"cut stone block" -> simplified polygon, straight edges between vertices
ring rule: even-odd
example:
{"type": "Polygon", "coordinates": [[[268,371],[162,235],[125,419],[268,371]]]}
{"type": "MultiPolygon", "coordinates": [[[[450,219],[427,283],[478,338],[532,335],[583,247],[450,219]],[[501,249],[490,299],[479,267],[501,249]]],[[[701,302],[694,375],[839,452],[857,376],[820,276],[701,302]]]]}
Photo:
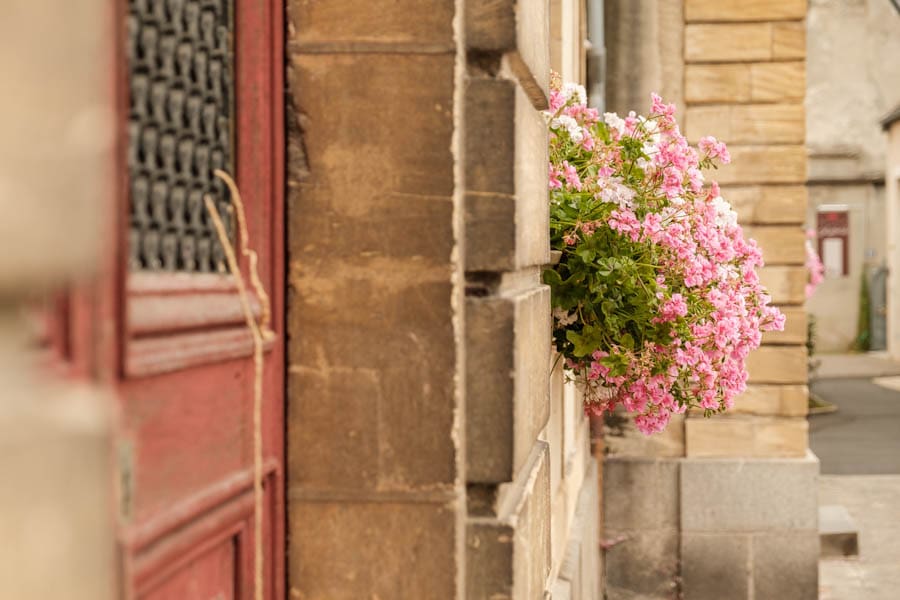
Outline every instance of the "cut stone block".
{"type": "Polygon", "coordinates": [[[779,20],[802,20],[806,17],[807,0],[685,0],[685,16],[687,22],[710,21],[756,21],[779,20]]]}
{"type": "Polygon", "coordinates": [[[549,288],[532,280],[529,287],[505,292],[497,296],[467,298],[467,408],[466,431],[467,455],[467,481],[475,483],[507,483],[525,462],[539,433],[544,427],[549,417],[549,390],[548,371],[550,340],[549,288]]]}
{"type": "Polygon", "coordinates": [[[753,532],[765,530],[799,530],[816,533],[818,529],[818,506],[815,492],[819,467],[818,459],[809,452],[806,457],[799,459],[696,459],[681,461],[681,527],[684,532],[753,532]]]}
{"type": "Polygon", "coordinates": [[[549,478],[549,446],[543,442],[536,442],[526,464],[503,494],[496,517],[470,517],[467,524],[466,585],[466,598],[508,598],[514,600],[528,600],[541,597],[550,571],[550,501],[549,478]]]}
{"type": "Polygon", "coordinates": [[[820,554],[823,558],[859,556],[858,528],[846,508],[841,505],[824,505],[819,507],[819,524],[820,554]]]}
{"type": "Polygon", "coordinates": [[[729,416],[706,418],[701,416],[688,418],[685,423],[686,457],[693,458],[761,458],[804,457],[808,446],[808,421],[801,417],[775,417],[729,416]]]}
{"type": "Polygon", "coordinates": [[[747,359],[747,367],[750,377],[749,382],[756,383],[806,384],[808,379],[807,368],[807,350],[805,346],[763,346],[751,352],[747,359]]]}

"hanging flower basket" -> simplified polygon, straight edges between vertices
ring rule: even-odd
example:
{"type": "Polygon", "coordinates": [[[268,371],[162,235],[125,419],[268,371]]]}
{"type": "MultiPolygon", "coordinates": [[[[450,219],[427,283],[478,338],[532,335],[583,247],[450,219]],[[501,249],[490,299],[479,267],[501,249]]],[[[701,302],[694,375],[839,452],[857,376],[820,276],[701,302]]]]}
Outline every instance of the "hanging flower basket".
{"type": "Polygon", "coordinates": [[[701,170],[731,161],[725,145],[711,137],[702,138],[696,150],[687,143],[674,118],[675,107],[653,94],[650,114],[645,117],[631,113],[625,118],[587,108],[584,88],[571,84],[561,85],[554,76],[547,119],[550,133],[550,230],[552,250],[560,253],[559,261],[544,271],[543,278],[552,291],[554,345],[585,392],[585,411],[597,415],[620,405],[635,415],[636,426],[646,434],[663,431],[671,416],[696,406],[709,415],[732,407],[733,398],[746,388],[745,358],[760,345],[762,331],[783,329],[784,319],[761,285],[755,268],[762,266],[761,252],[755,241],[745,239],[732,207],[722,198],[717,183],[706,184],[701,170]]]}

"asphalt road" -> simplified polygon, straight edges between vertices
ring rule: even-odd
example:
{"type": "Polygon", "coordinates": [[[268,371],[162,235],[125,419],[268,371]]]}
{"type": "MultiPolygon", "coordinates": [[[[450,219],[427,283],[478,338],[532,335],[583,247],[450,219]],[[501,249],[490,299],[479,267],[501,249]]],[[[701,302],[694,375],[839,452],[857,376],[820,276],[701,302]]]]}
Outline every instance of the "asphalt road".
{"type": "Polygon", "coordinates": [[[873,384],[870,379],[827,379],[813,382],[810,389],[824,400],[838,406],[838,412],[810,416],[810,448],[820,458],[821,474],[857,475],[900,474],[900,392],[873,384]]]}

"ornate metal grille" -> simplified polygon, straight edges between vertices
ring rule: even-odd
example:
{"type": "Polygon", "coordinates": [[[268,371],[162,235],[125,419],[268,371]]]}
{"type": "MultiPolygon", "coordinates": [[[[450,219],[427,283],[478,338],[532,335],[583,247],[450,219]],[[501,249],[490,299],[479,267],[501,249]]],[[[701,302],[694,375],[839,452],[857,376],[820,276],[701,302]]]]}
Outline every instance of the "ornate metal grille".
{"type": "Polygon", "coordinates": [[[233,101],[232,0],[130,0],[127,21],[127,56],[129,63],[130,103],[128,162],[130,174],[130,197],[129,268],[133,270],[199,272],[226,272],[224,254],[204,205],[204,195],[212,195],[232,236],[231,208],[228,190],[213,173],[214,168],[231,171],[233,156],[232,127],[233,101]]]}

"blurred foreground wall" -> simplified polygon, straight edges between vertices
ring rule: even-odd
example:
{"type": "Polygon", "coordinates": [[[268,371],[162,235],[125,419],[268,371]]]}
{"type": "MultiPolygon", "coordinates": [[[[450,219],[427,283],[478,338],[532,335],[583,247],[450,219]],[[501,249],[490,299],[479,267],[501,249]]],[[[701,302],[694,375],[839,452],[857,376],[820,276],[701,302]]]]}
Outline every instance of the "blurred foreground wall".
{"type": "Polygon", "coordinates": [[[734,205],[747,234],[760,241],[766,263],[760,275],[788,319],[785,332],[764,335],[764,345],[749,358],[750,386],[731,412],[711,419],[693,415],[671,423],[666,433],[645,439],[628,421],[615,417],[606,421],[608,454],[604,466],[604,537],[614,544],[605,555],[607,591],[610,600],[627,598],[705,600],[765,598],[817,599],[818,546],[816,488],[819,461],[808,451],[806,337],[804,243],[803,225],[807,206],[805,132],[806,0],[677,0],[607,1],[608,109],[620,112],[647,110],[650,91],[662,91],[667,101],[678,103],[686,136],[695,144],[701,135],[713,135],[729,143],[733,163],[708,175],[722,184],[724,197],[734,205]]]}
{"type": "Polygon", "coordinates": [[[108,188],[113,119],[111,115],[111,4],[99,0],[59,3],[12,0],[4,3],[0,29],[0,76],[5,83],[0,105],[0,233],[3,244],[0,266],[0,479],[0,584],[3,597],[18,600],[65,598],[75,600],[104,600],[114,597],[113,518],[110,467],[111,432],[107,414],[108,402],[92,387],[63,383],[38,370],[34,360],[39,353],[29,317],[42,297],[92,273],[101,239],[101,213],[110,197],[108,188]]]}

